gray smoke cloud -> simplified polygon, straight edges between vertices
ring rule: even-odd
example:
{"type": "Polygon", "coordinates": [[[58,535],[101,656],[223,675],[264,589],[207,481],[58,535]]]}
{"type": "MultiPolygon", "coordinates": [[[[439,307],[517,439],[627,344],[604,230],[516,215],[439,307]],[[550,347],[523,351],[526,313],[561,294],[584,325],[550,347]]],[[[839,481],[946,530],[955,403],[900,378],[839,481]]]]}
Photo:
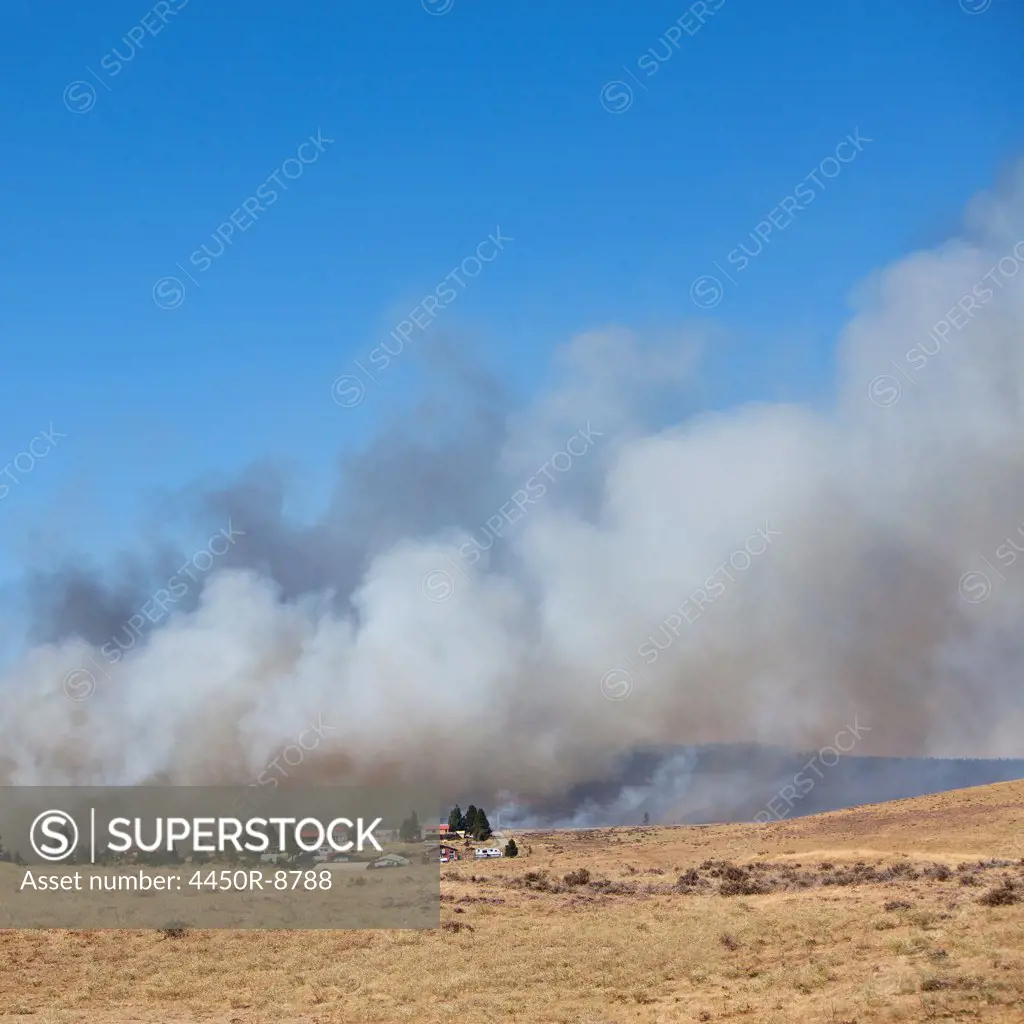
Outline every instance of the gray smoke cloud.
{"type": "MultiPolygon", "coordinates": [[[[153,533],[162,533],[170,523],[192,527],[201,534],[230,522],[244,526],[245,540],[217,558],[217,568],[251,569],[276,582],[284,600],[310,593],[331,592],[342,608],[374,556],[403,538],[433,533],[464,516],[487,515],[499,495],[492,469],[503,448],[508,399],[498,383],[467,363],[443,340],[431,354],[435,398],[420,404],[402,424],[388,424],[365,450],[338,456],[338,485],[323,516],[315,524],[294,524],[284,512],[293,470],[268,463],[253,466],[233,482],[200,482],[180,493],[159,496],[154,511],[166,520],[153,526],[153,533]]],[[[161,541],[145,552],[127,552],[111,566],[97,567],[74,557],[29,572],[22,600],[30,616],[30,639],[51,644],[75,635],[101,647],[188,559],[194,550],[161,541]]],[[[188,611],[196,606],[199,590],[191,585],[174,608],[188,611]]]]}
{"type": "MultiPolygon", "coordinates": [[[[745,741],[804,749],[824,743],[855,717],[870,729],[857,753],[994,756],[1019,754],[1024,700],[1019,684],[1024,553],[1024,345],[1024,168],[1008,184],[969,205],[963,237],[899,261],[859,287],[853,316],[840,338],[836,401],[826,413],[791,404],[764,404],[664,421],[673,394],[683,406],[699,374],[699,334],[683,334],[650,347],[623,329],[574,338],[564,354],[565,383],[515,415],[497,388],[474,377],[451,430],[423,411],[415,433],[386,434],[365,454],[344,460],[338,496],[320,523],[299,527],[285,521],[283,483],[264,471],[201,497],[202,509],[246,532],[196,584],[194,591],[111,665],[99,647],[149,596],[139,584],[155,571],[132,570],[119,590],[55,572],[37,581],[38,638],[1,681],[0,782],[23,783],[250,782],[315,722],[328,724],[293,774],[353,781],[435,779],[448,790],[515,802],[547,799],[606,773],[632,749],[662,745],[745,741]],[[103,665],[104,678],[64,685],[91,658],[103,665]]],[[[665,766],[666,787],[684,785],[688,759],[665,766]]],[[[619,801],[640,810],[643,795],[626,791],[619,801]]]]}

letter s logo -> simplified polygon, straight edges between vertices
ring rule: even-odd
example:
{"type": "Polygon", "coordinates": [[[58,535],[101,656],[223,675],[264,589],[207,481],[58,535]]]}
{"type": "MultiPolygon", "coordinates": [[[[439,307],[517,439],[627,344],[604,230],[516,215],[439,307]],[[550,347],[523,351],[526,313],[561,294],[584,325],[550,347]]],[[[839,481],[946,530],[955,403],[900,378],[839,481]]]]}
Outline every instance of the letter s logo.
{"type": "Polygon", "coordinates": [[[37,855],[45,861],[60,861],[66,859],[74,850],[78,841],[78,827],[69,814],[59,810],[48,810],[37,816],[30,827],[30,844],[37,855]],[[42,842],[39,835],[52,842],[42,842]]]}

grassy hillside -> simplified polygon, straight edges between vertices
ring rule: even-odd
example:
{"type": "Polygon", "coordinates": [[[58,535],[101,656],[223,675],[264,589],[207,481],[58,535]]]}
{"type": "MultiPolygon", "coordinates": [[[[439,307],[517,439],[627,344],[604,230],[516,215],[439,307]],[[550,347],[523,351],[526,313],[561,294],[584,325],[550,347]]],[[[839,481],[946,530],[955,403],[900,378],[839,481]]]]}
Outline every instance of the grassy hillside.
{"type": "Polygon", "coordinates": [[[516,860],[446,864],[442,877],[442,928],[427,932],[199,932],[173,938],[156,933],[0,932],[1,1011],[47,1022],[111,1024],[115,1021],[356,1022],[510,1021],[577,1024],[686,1021],[815,1022],[1024,1021],[1024,782],[1011,782],[765,825],[619,829],[518,835],[524,855],[516,860]]]}

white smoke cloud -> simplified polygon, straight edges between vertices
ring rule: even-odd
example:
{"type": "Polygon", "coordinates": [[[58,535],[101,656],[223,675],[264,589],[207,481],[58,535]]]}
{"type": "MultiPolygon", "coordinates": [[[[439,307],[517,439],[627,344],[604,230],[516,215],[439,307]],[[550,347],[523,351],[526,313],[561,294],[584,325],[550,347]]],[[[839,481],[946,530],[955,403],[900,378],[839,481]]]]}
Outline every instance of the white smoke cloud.
{"type": "Polygon", "coordinates": [[[971,203],[966,237],[902,260],[859,288],[857,311],[841,337],[837,404],[827,415],[787,405],[752,405],[644,433],[641,413],[654,388],[685,385],[695,372],[695,340],[689,334],[651,357],[627,331],[599,332],[576,339],[568,353],[573,379],[513,423],[500,470],[517,487],[589,420],[603,438],[507,525],[493,551],[470,564],[459,552],[479,524],[466,521],[432,537],[411,537],[373,558],[345,611],[323,595],[284,600],[273,582],[253,571],[213,570],[195,611],[175,613],[96,682],[88,700],[68,700],[61,681],[95,652],[72,640],[27,651],[6,675],[0,737],[0,780],[10,783],[248,782],[318,717],[331,727],[300,771],[347,780],[437,779],[443,786],[518,797],[547,796],[593,776],[634,746],[740,740],[806,746],[856,716],[871,729],[863,753],[1019,755],[1024,702],[1019,682],[1024,566],[995,553],[1024,521],[1024,171],[1003,190],[971,203]],[[621,699],[607,700],[601,678],[624,664],[630,681],[621,699]],[[974,569],[986,573],[992,591],[981,601],[957,583],[974,569]],[[777,536],[753,557],[750,538],[767,528],[777,536]]]}

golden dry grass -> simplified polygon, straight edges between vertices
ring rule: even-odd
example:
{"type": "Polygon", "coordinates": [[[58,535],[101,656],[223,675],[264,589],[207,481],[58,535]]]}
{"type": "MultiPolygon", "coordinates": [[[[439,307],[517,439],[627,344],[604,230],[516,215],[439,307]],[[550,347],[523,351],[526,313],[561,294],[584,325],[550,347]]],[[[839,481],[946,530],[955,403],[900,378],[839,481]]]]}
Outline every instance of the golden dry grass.
{"type": "Polygon", "coordinates": [[[176,940],[151,932],[0,932],[0,1013],[65,1024],[135,1021],[316,1022],[495,1021],[579,1024],[686,1021],[815,1022],[1024,1021],[1024,902],[987,905],[979,897],[1010,879],[1013,893],[1024,895],[1024,780],[767,825],[614,829],[577,833],[520,834],[519,844],[531,852],[515,860],[442,865],[442,929],[421,932],[194,932],[176,940]],[[740,890],[759,879],[772,892],[722,896],[732,874],[740,890]],[[591,881],[565,884],[566,873],[587,869],[591,881]],[[855,884],[823,884],[830,875],[855,884]]]}

